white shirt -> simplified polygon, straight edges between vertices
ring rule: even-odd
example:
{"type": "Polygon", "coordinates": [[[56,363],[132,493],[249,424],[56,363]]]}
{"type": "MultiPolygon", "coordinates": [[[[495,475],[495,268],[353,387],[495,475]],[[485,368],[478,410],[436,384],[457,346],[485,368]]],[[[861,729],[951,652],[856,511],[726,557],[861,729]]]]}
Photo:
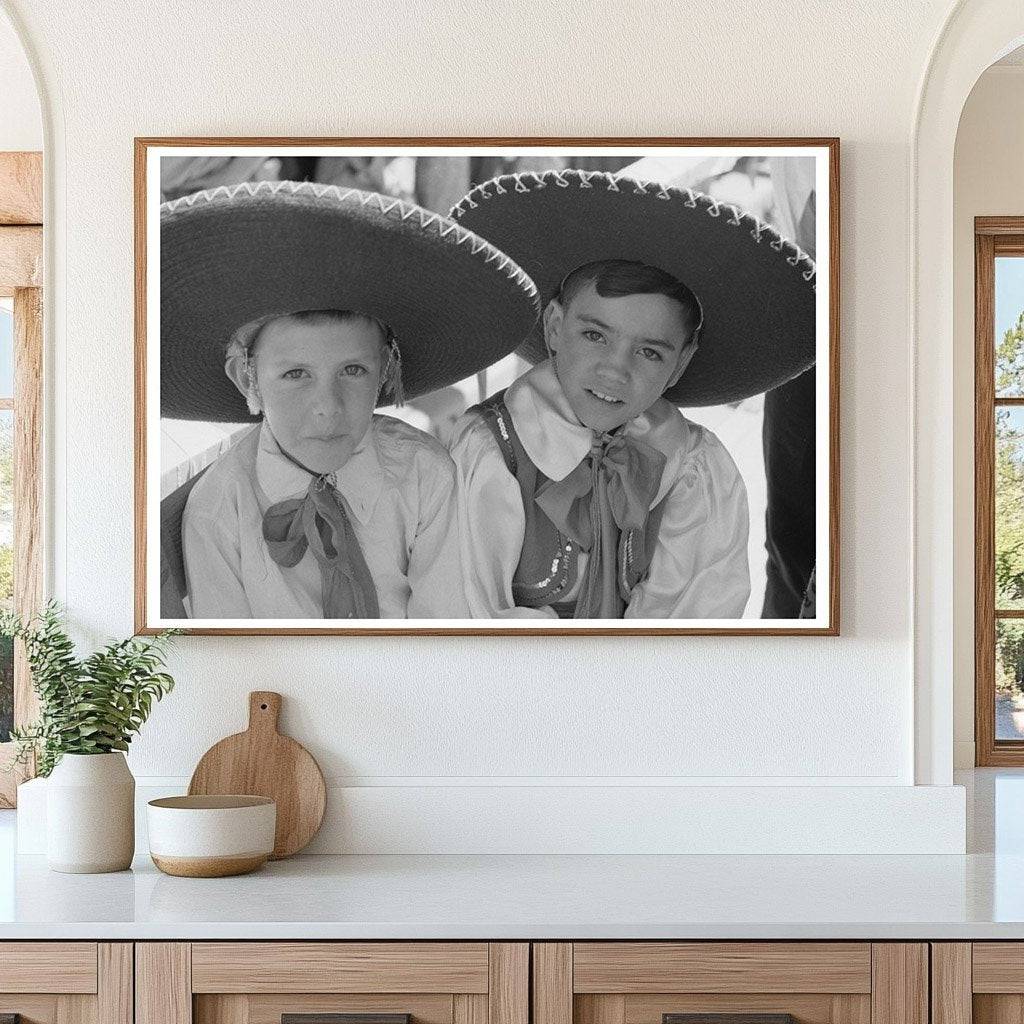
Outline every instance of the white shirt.
{"type": "MultiPolygon", "coordinates": [[[[625,618],[675,619],[740,618],[751,591],[747,553],[749,514],[744,483],[731,457],[714,433],[687,420],[672,403],[660,398],[643,414],[626,423],[625,434],[660,450],[667,457],[660,486],[650,507],[667,500],[648,577],[635,587],[625,612],[625,618]]],[[[515,477],[509,472],[492,432],[479,413],[467,413],[456,425],[451,448],[459,483],[459,528],[470,612],[474,618],[555,616],[553,609],[515,607],[512,595],[512,582],[524,544],[525,524],[522,495],[515,477]]],[[[526,453],[543,474],[556,482],[569,474],[590,452],[593,434],[574,415],[549,361],[543,361],[514,382],[506,393],[505,404],[526,453]]],[[[573,599],[585,574],[587,555],[581,552],[577,584],[566,599],[573,599]]]]}
{"type": "MultiPolygon", "coordinates": [[[[367,433],[348,461],[336,473],[337,488],[352,511],[351,524],[375,584],[381,618],[467,617],[461,595],[454,467],[443,447],[433,438],[392,417],[374,415],[367,433]]],[[[273,503],[304,496],[311,477],[284,456],[266,424],[257,425],[209,468],[190,493],[182,519],[183,550],[191,618],[228,619],[324,618],[321,576],[315,557],[307,550],[298,564],[290,569],[273,562],[262,534],[263,514],[273,503]]]]}

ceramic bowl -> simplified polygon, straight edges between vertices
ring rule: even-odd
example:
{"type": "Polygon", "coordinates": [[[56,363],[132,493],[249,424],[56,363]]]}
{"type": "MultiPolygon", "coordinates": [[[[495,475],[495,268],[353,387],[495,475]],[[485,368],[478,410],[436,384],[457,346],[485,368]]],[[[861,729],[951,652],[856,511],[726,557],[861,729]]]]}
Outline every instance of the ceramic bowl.
{"type": "Polygon", "coordinates": [[[247,873],[261,866],[272,854],[275,839],[276,805],[271,798],[242,795],[197,795],[155,799],[149,802],[147,812],[150,851],[154,864],[166,874],[188,877],[220,877],[247,873]]]}

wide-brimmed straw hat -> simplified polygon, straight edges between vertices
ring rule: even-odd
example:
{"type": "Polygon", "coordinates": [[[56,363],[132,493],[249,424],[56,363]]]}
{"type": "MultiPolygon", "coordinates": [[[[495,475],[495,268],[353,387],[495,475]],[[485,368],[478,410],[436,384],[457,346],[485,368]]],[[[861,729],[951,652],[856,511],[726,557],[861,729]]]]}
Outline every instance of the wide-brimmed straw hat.
{"type": "MultiPolygon", "coordinates": [[[[737,401],[774,388],[808,369],[815,362],[815,263],[809,256],[758,218],[699,193],[610,173],[573,170],[553,170],[500,176],[474,188],[450,212],[455,221],[481,235],[516,261],[535,281],[544,304],[555,296],[564,277],[583,264],[606,259],[629,259],[659,267],[687,285],[699,299],[705,316],[697,353],[678,382],[664,396],[680,406],[705,406],[737,401]]],[[[534,363],[546,357],[542,325],[538,325],[518,352],[534,363]]]]}
{"type": "Polygon", "coordinates": [[[342,309],[373,316],[392,327],[401,353],[403,385],[408,398],[424,394],[470,376],[511,352],[533,328],[539,311],[536,289],[529,277],[509,258],[469,230],[446,217],[392,197],[343,187],[291,182],[261,182],[203,191],[162,205],[160,231],[160,388],[162,417],[242,423],[253,419],[242,396],[225,373],[225,350],[234,331],[255,319],[305,310],[342,309]]]}

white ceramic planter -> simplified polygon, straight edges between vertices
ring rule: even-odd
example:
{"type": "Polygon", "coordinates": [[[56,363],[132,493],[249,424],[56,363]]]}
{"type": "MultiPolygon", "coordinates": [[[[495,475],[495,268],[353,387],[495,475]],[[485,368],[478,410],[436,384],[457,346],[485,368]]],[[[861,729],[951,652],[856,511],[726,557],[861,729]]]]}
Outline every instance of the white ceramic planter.
{"type": "Polygon", "coordinates": [[[135,781],[121,752],[90,755],[65,754],[47,780],[47,862],[51,870],[72,873],[97,873],[124,870],[130,866],[134,852],[134,803],[135,781]]]}

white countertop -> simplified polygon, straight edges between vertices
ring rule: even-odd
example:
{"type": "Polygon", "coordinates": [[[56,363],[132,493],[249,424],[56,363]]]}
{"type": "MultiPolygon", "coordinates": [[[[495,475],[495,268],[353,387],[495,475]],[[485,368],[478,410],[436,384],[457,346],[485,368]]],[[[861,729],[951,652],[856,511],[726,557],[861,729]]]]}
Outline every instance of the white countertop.
{"type": "Polygon", "coordinates": [[[971,855],[874,857],[660,856],[401,856],[301,857],[271,864],[253,875],[229,879],[191,880],[168,877],[140,860],[132,872],[86,876],[50,873],[41,857],[20,858],[11,879],[0,884],[0,938],[191,939],[544,939],[631,938],[635,939],[848,938],[909,939],[1024,938],[1024,856],[971,855]]]}
{"type": "Polygon", "coordinates": [[[161,875],[147,858],[137,857],[133,871],[104,875],[62,875],[48,871],[43,856],[14,856],[13,812],[0,812],[0,938],[177,939],[920,939],[1024,939],[1024,772],[972,772],[968,784],[971,848],[966,856],[310,856],[272,863],[252,875],[226,879],[188,880],[161,875]]]}

